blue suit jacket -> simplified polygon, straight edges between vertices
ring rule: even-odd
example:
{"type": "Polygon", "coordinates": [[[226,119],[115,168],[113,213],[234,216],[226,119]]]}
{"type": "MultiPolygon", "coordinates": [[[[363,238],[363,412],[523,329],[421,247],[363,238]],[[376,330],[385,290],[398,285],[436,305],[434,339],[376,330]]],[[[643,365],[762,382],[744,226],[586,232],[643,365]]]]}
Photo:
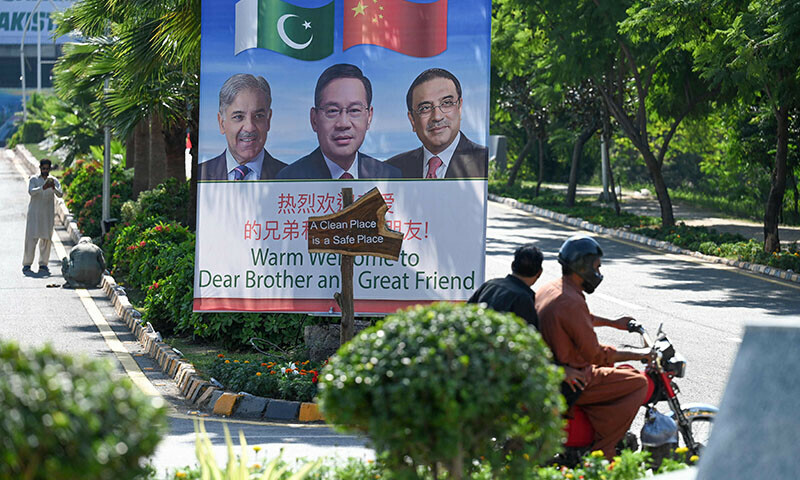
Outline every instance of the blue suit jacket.
{"type": "MultiPolygon", "coordinates": [[[[319,147],[312,152],[289,165],[279,172],[276,178],[281,179],[331,179],[330,171],[326,163],[319,147]]],[[[359,161],[358,173],[359,179],[369,179],[400,178],[401,174],[400,170],[374,158],[359,152],[358,163],[359,161]]]]}
{"type": "MultiPolygon", "coordinates": [[[[225,150],[222,154],[208,161],[199,164],[200,171],[199,176],[199,180],[228,180],[228,175],[226,159],[226,153],[225,150]]],[[[278,160],[273,157],[264,149],[265,154],[259,179],[264,180],[273,179],[281,169],[285,167],[285,163],[278,160]]]]}

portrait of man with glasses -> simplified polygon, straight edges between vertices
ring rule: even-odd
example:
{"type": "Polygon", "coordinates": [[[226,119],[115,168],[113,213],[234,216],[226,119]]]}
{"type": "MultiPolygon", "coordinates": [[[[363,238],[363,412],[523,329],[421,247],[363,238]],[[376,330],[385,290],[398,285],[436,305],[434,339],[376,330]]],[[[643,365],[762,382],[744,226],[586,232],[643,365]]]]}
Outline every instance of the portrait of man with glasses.
{"type": "Polygon", "coordinates": [[[463,102],[461,85],[457,78],[450,72],[441,68],[431,68],[418,75],[409,88],[406,97],[408,116],[412,129],[422,143],[422,147],[394,156],[385,162],[400,169],[404,178],[425,178],[430,179],[453,178],[486,178],[488,165],[488,149],[469,140],[460,130],[462,106],[463,102]]]}
{"type": "Polygon", "coordinates": [[[317,135],[319,147],[309,154],[289,165],[279,172],[277,178],[282,179],[358,179],[399,178],[401,171],[359,151],[370,125],[373,115],[371,83],[357,66],[349,64],[337,64],[327,68],[320,76],[315,87],[314,104],[310,111],[310,121],[312,129],[317,135]]]}
{"type": "Polygon", "coordinates": [[[272,115],[271,104],[272,99],[270,87],[265,77],[239,73],[228,78],[220,89],[219,98],[218,124],[220,133],[226,137],[227,147],[225,151],[216,157],[199,164],[200,180],[264,180],[273,179],[286,164],[274,158],[265,148],[272,115]]]}

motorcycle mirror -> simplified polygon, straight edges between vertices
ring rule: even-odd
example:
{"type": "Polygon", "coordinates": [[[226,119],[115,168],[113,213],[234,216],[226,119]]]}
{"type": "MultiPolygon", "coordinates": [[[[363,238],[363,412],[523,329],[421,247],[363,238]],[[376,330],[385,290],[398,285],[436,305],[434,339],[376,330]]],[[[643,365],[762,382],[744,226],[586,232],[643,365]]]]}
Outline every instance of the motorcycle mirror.
{"type": "Polygon", "coordinates": [[[660,323],[656,336],[658,337],[659,336],[663,333],[662,326],[663,328],[663,323],[664,322],[660,323]]]}

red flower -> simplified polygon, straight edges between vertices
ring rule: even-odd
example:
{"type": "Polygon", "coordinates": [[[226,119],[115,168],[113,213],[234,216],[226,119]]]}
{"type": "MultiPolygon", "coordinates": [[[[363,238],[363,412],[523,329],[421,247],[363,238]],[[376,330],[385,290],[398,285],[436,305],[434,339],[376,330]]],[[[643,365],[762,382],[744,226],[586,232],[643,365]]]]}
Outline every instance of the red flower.
{"type": "Polygon", "coordinates": [[[149,290],[159,289],[159,284],[158,282],[154,282],[149,288],[149,290]]]}
{"type": "Polygon", "coordinates": [[[144,247],[146,245],[146,241],[143,240],[139,242],[139,247],[144,247]]]}
{"type": "Polygon", "coordinates": [[[154,227],[155,231],[160,232],[161,232],[163,228],[162,227],[161,225],[157,225],[154,227]]]}
{"type": "Polygon", "coordinates": [[[318,373],[315,371],[311,371],[313,372],[312,383],[315,383],[315,385],[318,381],[318,373]]]}

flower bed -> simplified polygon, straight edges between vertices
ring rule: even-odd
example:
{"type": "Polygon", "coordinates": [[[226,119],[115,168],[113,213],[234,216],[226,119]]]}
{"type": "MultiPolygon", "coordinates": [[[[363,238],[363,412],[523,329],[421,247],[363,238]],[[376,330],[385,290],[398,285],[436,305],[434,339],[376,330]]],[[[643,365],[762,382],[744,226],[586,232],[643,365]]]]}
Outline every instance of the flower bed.
{"type": "Polygon", "coordinates": [[[217,358],[208,369],[207,373],[225,386],[226,389],[234,391],[244,391],[257,396],[305,402],[312,402],[316,394],[319,371],[324,364],[316,364],[309,361],[299,362],[287,362],[279,363],[274,361],[260,362],[241,361],[237,359],[228,358],[223,354],[219,354],[217,358]]]}

